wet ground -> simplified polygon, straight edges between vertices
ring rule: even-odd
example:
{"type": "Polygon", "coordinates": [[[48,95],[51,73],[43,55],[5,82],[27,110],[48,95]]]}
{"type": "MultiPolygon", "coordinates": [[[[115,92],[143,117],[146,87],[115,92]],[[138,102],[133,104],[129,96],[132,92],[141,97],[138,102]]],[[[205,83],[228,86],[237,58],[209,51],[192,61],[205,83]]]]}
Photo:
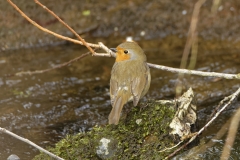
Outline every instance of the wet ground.
{"type": "MultiPolygon", "coordinates": [[[[94,57],[90,56],[63,68],[40,74],[30,76],[14,77],[5,77],[7,75],[21,71],[46,69],[74,58],[87,51],[84,47],[76,45],[63,45],[54,47],[44,47],[36,49],[18,50],[0,53],[0,63],[1,67],[0,84],[1,89],[0,96],[0,126],[10,130],[15,133],[28,139],[43,147],[52,146],[59,140],[68,134],[72,134],[83,131],[87,131],[96,124],[101,125],[106,124],[108,115],[111,109],[109,97],[109,81],[111,68],[114,62],[114,58],[94,57]]],[[[186,88],[192,86],[195,93],[198,106],[199,122],[200,127],[204,124],[214,108],[221,99],[237,90],[240,86],[239,81],[219,79],[210,77],[186,76],[184,83],[186,88]]],[[[240,69],[239,54],[237,50],[200,50],[198,54],[197,70],[230,73],[239,73],[240,69]]],[[[147,95],[142,99],[147,102],[147,99],[173,99],[175,95],[175,83],[177,78],[177,74],[159,70],[151,69],[152,78],[151,87],[147,95]]],[[[159,48],[159,41],[140,41],[139,43],[146,52],[149,62],[178,68],[180,63],[182,48],[168,50],[159,48]]],[[[36,149],[7,135],[0,133],[0,159],[5,159],[11,154],[16,154],[22,159],[30,159],[35,155],[39,153],[36,149]]],[[[240,103],[237,100],[213,125],[206,131],[202,137],[203,141],[211,140],[212,136],[220,129],[222,124],[230,117],[240,103]]],[[[225,139],[218,141],[217,145],[209,148],[208,151],[201,155],[211,159],[221,154],[221,149],[225,139]]],[[[114,43],[105,41],[105,44],[109,47],[114,47],[124,39],[118,38],[114,43]]],[[[233,157],[237,157],[240,152],[239,148],[237,144],[233,151],[233,157]]],[[[92,42],[97,41],[102,41],[102,39],[93,39],[92,42]]],[[[240,142],[237,137],[236,143],[240,142]]]]}

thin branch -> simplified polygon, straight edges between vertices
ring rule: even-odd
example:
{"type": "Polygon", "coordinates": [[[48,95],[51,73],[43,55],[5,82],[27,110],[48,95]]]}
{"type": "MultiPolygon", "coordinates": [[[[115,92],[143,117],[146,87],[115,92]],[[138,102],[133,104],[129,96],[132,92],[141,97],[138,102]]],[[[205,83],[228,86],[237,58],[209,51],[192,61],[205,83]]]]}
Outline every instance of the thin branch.
{"type": "Polygon", "coordinates": [[[221,107],[223,104],[231,99],[231,95],[227,97],[224,97],[224,99],[220,101],[220,102],[216,108],[214,110],[209,117],[208,121],[214,116],[221,107]]]}
{"type": "Polygon", "coordinates": [[[32,146],[45,153],[54,158],[58,160],[64,160],[64,159],[57,156],[41,147],[34,143],[29,140],[17,135],[12,132],[7,130],[7,129],[0,127],[0,132],[6,133],[7,134],[26,143],[32,146]]]}
{"type": "Polygon", "coordinates": [[[88,48],[88,49],[92,54],[93,55],[95,54],[94,50],[86,43],[84,39],[80,38],[82,37],[80,36],[67,24],[63,21],[62,20],[59,16],[58,16],[52,11],[47,8],[47,7],[42,4],[37,0],[35,0],[35,4],[36,3],[42,7],[46,10],[56,18],[57,18],[59,22],[60,22],[70,30],[82,43],[82,44],[88,48]]]}
{"type": "Polygon", "coordinates": [[[59,65],[54,66],[54,67],[43,70],[29,71],[17,72],[19,73],[14,74],[14,76],[30,75],[43,73],[46,72],[56,69],[61,68],[68,65],[81,59],[85,57],[91,53],[92,52],[88,52],[84,54],[82,54],[82,55],[67,62],[63,63],[59,65]]]}
{"type": "Polygon", "coordinates": [[[164,152],[168,150],[171,150],[175,148],[180,145],[183,141],[180,141],[180,142],[173,146],[168,148],[163,149],[157,152],[164,152]]]}
{"type": "MultiPolygon", "coordinates": [[[[61,39],[65,40],[78,44],[83,45],[83,43],[82,42],[75,39],[74,39],[67,37],[61,35],[51,31],[41,26],[31,19],[23,12],[10,0],[6,0],[22,15],[22,16],[32,24],[41,30],[48,33],[53,35],[61,39]]],[[[88,45],[95,48],[100,48],[100,46],[96,44],[88,43],[86,44],[88,45]]]]}
{"type": "Polygon", "coordinates": [[[228,133],[225,144],[223,150],[221,157],[221,160],[224,160],[229,159],[230,153],[236,136],[236,132],[237,134],[240,118],[240,108],[239,108],[236,113],[233,117],[231,121],[230,127],[229,128],[228,133]]]}
{"type": "MultiPolygon", "coordinates": [[[[187,64],[187,60],[190,53],[191,46],[193,51],[191,57],[192,63],[191,61],[189,67],[193,67],[195,67],[190,65],[194,64],[195,66],[195,62],[197,57],[197,52],[198,44],[197,46],[198,41],[197,36],[197,27],[198,19],[200,11],[201,6],[205,3],[206,0],[198,0],[194,6],[193,12],[190,25],[187,40],[184,49],[181,61],[180,68],[182,69],[186,68],[187,64]]],[[[178,80],[176,84],[176,96],[177,96],[181,95],[182,91],[182,87],[181,80],[185,74],[179,73],[178,78],[178,80]]],[[[188,68],[190,69],[192,68],[188,68]]]]}
{"type": "Polygon", "coordinates": [[[85,42],[85,44],[81,41],[67,37],[61,35],[51,31],[39,25],[34,21],[30,18],[23,12],[10,0],[7,1],[23,16],[23,17],[36,27],[43,31],[53,35],[61,39],[69,41],[77,44],[84,45],[90,50],[93,56],[101,56],[112,57],[116,57],[116,54],[113,52],[107,47],[102,43],[100,41],[99,44],[86,43],[79,35],[64,22],[55,14],[44,6],[42,5],[43,8],[47,10],[47,11],[53,15],[63,24],[79,38],[85,42]],[[105,53],[98,53],[92,52],[92,50],[88,47],[100,48],[107,52],[105,53]]]}
{"type": "Polygon", "coordinates": [[[171,154],[164,159],[168,159],[172,157],[177,154],[177,153],[183,149],[194,140],[197,136],[197,134],[193,134],[195,135],[186,143],[182,146],[176,150],[171,154]]]}
{"type": "MultiPolygon", "coordinates": [[[[174,73],[182,73],[192,75],[204,76],[215,77],[223,78],[228,79],[240,79],[240,74],[229,74],[213,72],[207,72],[191,70],[183,69],[179,69],[165,66],[148,63],[147,63],[150,68],[160,69],[161,70],[168,71],[174,73]]],[[[53,69],[57,69],[68,65],[71,63],[81,59],[85,57],[91,53],[89,52],[88,52],[76,58],[62,64],[56,66],[52,68],[42,70],[30,71],[25,71],[16,73],[12,75],[6,75],[9,76],[18,76],[27,75],[38,74],[53,70],[53,69]]],[[[93,56],[100,56],[109,57],[110,54],[102,53],[97,53],[93,56]]]]}
{"type": "Polygon", "coordinates": [[[184,49],[182,58],[180,68],[186,68],[187,60],[188,56],[190,52],[190,49],[193,43],[197,41],[195,41],[196,35],[197,37],[196,31],[198,20],[200,10],[201,6],[205,3],[206,0],[199,0],[194,6],[193,13],[190,26],[189,31],[189,36],[187,37],[187,41],[185,45],[185,48],[184,49]]]}
{"type": "Polygon", "coordinates": [[[189,153],[186,155],[180,158],[185,159],[191,159],[193,157],[197,157],[195,156],[205,153],[207,149],[211,147],[215,144],[216,144],[216,141],[212,141],[212,139],[216,139],[216,140],[220,139],[224,136],[228,129],[231,119],[232,118],[228,119],[225,123],[225,124],[222,125],[220,130],[214,135],[215,136],[211,138],[211,140],[204,144],[199,145],[201,146],[195,147],[192,151],[191,149],[191,153],[189,153]]]}
{"type": "Polygon", "coordinates": [[[173,73],[179,73],[192,75],[205,76],[216,77],[228,79],[240,79],[240,74],[229,74],[223,73],[211,72],[207,72],[192,70],[184,69],[180,69],[159,65],[148,63],[148,66],[152,68],[159,69],[166,71],[169,71],[173,73]]]}
{"type": "Polygon", "coordinates": [[[238,88],[238,90],[231,95],[229,96],[231,97],[229,101],[220,109],[210,121],[207,121],[209,122],[197,132],[189,141],[182,146],[176,150],[166,158],[170,158],[172,157],[177,153],[184,148],[190,143],[205,130],[223,111],[235,100],[240,93],[240,88],[238,88]]]}
{"type": "Polygon", "coordinates": [[[240,88],[238,88],[238,90],[234,93],[231,95],[230,94],[231,98],[215,115],[203,128],[198,131],[199,134],[198,135],[204,131],[206,127],[207,128],[221,113],[233,102],[233,101],[240,93],[240,88]]]}

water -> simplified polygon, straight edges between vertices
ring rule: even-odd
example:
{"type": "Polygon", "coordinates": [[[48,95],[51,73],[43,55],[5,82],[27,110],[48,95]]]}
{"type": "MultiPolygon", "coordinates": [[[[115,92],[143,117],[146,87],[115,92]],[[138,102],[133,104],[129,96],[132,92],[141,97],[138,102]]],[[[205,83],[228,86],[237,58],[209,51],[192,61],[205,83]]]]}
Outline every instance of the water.
{"type": "MultiPolygon", "coordinates": [[[[40,74],[22,76],[20,77],[7,75],[23,71],[30,71],[46,69],[70,60],[86,52],[85,47],[74,45],[61,45],[63,46],[45,47],[36,49],[16,50],[0,53],[0,64],[1,68],[0,77],[0,126],[34,142],[43,147],[52,146],[67,134],[72,134],[83,131],[88,131],[93,126],[97,124],[102,125],[106,124],[108,115],[111,109],[109,94],[109,83],[111,68],[114,62],[113,58],[89,56],[68,66],[48,72],[40,74]]],[[[186,88],[192,86],[195,93],[198,104],[199,123],[201,127],[205,123],[208,116],[220,100],[224,97],[234,92],[239,86],[239,81],[219,79],[211,77],[187,76],[184,80],[186,88]]],[[[211,51],[203,50],[199,52],[197,67],[198,70],[231,73],[240,73],[239,60],[239,54],[235,51],[211,51]]],[[[151,69],[152,79],[150,90],[143,100],[152,99],[172,99],[175,95],[175,84],[177,75],[169,72],[151,69]]],[[[148,62],[153,63],[160,64],[177,68],[180,64],[182,49],[164,50],[158,47],[158,42],[156,41],[151,44],[147,42],[140,42],[146,52],[148,58],[148,62]]],[[[14,154],[18,155],[22,159],[30,159],[40,152],[36,149],[20,141],[0,132],[0,159],[6,159],[9,155],[14,154]]],[[[203,139],[209,141],[209,135],[214,135],[221,127],[221,123],[215,123],[216,127],[205,132],[203,139]]],[[[234,111],[234,107],[230,111],[225,113],[225,115],[217,120],[222,123],[231,116],[234,111]]],[[[234,148],[235,156],[239,154],[239,147],[234,148]]],[[[219,155],[221,150],[217,151],[210,148],[211,151],[219,155]]],[[[115,47],[118,43],[114,44],[106,43],[110,47],[115,47]]],[[[238,100],[233,106],[237,107],[238,100]]],[[[208,156],[207,154],[202,153],[202,156],[208,156]]]]}

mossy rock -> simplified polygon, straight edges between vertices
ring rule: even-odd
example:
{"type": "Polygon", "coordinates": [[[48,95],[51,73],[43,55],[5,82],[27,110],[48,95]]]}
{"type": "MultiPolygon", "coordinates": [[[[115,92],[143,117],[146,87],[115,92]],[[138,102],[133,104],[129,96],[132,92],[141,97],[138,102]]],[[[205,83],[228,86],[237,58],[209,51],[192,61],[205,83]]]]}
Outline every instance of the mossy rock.
{"type": "MultiPolygon", "coordinates": [[[[91,131],[84,133],[79,133],[75,135],[69,135],[64,139],[56,144],[55,148],[48,149],[53,153],[65,159],[78,160],[87,159],[91,160],[108,159],[129,159],[127,160],[136,159],[163,159],[173,150],[168,150],[164,152],[159,151],[174,145],[173,138],[169,134],[170,130],[169,125],[175,113],[174,105],[163,105],[156,102],[148,102],[144,108],[138,107],[133,107],[125,119],[123,118],[117,126],[113,125],[108,125],[100,127],[93,127],[91,131]]],[[[42,153],[34,158],[35,160],[52,159],[48,155],[42,153]]]]}

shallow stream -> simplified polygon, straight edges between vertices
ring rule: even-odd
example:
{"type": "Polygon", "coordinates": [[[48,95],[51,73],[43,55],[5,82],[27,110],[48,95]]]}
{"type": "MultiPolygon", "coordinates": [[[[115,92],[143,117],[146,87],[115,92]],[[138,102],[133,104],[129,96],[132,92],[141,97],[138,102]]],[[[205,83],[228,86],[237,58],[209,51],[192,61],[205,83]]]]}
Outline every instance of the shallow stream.
{"type": "MultiPolygon", "coordinates": [[[[98,57],[89,56],[68,66],[45,73],[18,77],[14,76],[6,76],[22,71],[32,71],[50,68],[79,56],[87,51],[84,47],[75,45],[60,45],[62,46],[45,47],[34,49],[26,49],[9,51],[0,53],[0,65],[1,69],[0,76],[0,126],[34,142],[42,147],[53,146],[58,141],[66,136],[66,134],[73,134],[78,132],[90,130],[93,125],[106,125],[108,115],[111,109],[109,94],[109,83],[111,68],[114,62],[114,58],[98,57]]],[[[227,80],[211,77],[187,76],[184,80],[185,88],[192,87],[196,95],[196,100],[198,105],[199,127],[203,126],[211,113],[217,105],[220,100],[237,90],[240,86],[239,81],[233,80],[227,80]]],[[[240,53],[236,50],[208,50],[199,50],[196,69],[203,71],[210,71],[228,73],[240,73],[240,53]]],[[[149,91],[142,101],[146,101],[149,99],[173,99],[175,96],[175,85],[178,75],[169,72],[153,69],[151,69],[152,79],[151,86],[149,91]]],[[[166,50],[159,48],[159,43],[156,39],[155,41],[140,41],[139,43],[145,51],[148,58],[148,62],[178,68],[180,64],[183,48],[166,50]]],[[[14,154],[18,155],[22,159],[30,159],[40,152],[37,149],[3,133],[0,133],[0,159],[6,159],[9,155],[14,154]]],[[[211,139],[231,116],[240,103],[238,100],[226,111],[217,120],[202,136],[202,141],[206,142],[211,139]]],[[[225,138],[217,140],[216,144],[200,155],[200,157],[214,159],[220,155],[225,138]]],[[[240,141],[237,135],[236,146],[233,150],[232,158],[239,157],[240,151],[239,145],[240,141]]],[[[116,43],[108,42],[103,42],[109,47],[115,47],[124,39],[117,39],[116,43]]],[[[95,39],[91,41],[102,41],[95,39]]]]}

